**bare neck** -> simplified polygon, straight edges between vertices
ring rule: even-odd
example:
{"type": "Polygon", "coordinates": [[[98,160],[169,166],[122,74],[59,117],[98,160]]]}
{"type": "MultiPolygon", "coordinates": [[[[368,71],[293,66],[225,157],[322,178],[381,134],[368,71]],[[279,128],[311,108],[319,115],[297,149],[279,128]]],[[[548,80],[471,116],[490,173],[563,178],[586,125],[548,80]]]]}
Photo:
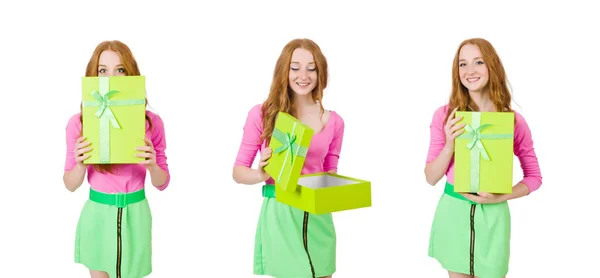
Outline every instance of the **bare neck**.
{"type": "Polygon", "coordinates": [[[476,104],[479,109],[480,112],[496,112],[496,109],[494,105],[489,96],[489,90],[486,90],[482,91],[469,91],[469,95],[472,101],[476,104]]]}
{"type": "Polygon", "coordinates": [[[317,106],[317,102],[312,99],[311,95],[298,95],[294,94],[294,98],[293,100],[296,107],[297,112],[301,114],[311,111],[317,106]]]}

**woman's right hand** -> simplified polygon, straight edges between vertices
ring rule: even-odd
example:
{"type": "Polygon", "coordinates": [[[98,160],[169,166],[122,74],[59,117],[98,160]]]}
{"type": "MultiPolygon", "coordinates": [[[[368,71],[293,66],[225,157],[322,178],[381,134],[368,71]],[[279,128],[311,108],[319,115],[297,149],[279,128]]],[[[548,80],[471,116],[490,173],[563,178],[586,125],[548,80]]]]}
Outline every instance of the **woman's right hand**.
{"type": "Polygon", "coordinates": [[[75,158],[76,158],[77,166],[81,167],[85,167],[83,163],[83,161],[89,158],[90,154],[86,154],[92,150],[92,147],[87,147],[92,143],[88,141],[85,141],[85,137],[81,137],[77,139],[74,152],[75,158]]]}
{"type": "Polygon", "coordinates": [[[458,107],[452,111],[444,128],[445,136],[446,140],[444,148],[448,150],[454,151],[454,140],[460,135],[464,132],[464,128],[465,124],[464,123],[456,125],[458,124],[455,124],[463,118],[461,116],[455,117],[455,114],[458,109],[458,107]]]}
{"type": "Polygon", "coordinates": [[[267,180],[272,177],[264,170],[264,168],[268,163],[267,159],[268,160],[271,156],[272,152],[272,150],[268,147],[261,151],[261,154],[260,161],[258,167],[261,182],[267,180]]]}

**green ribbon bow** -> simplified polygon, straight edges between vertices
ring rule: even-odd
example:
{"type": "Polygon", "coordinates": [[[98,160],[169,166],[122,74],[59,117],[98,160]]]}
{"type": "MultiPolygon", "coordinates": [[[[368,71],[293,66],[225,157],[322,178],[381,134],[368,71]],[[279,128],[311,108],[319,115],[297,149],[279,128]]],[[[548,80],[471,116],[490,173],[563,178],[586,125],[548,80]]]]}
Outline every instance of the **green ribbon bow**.
{"type": "Polygon", "coordinates": [[[284,151],[289,149],[291,154],[290,158],[290,164],[293,164],[294,152],[294,146],[296,138],[296,134],[285,133],[284,135],[281,131],[277,130],[278,131],[274,131],[274,136],[277,140],[283,144],[283,145],[276,149],[274,151],[275,154],[280,153],[284,151]]]}
{"type": "Polygon", "coordinates": [[[480,156],[485,160],[491,160],[482,142],[482,139],[508,139],[513,138],[513,134],[482,134],[482,131],[486,128],[492,126],[491,124],[480,125],[481,119],[481,112],[473,112],[472,115],[471,125],[467,124],[465,126],[466,134],[462,134],[456,138],[465,139],[472,139],[466,146],[470,151],[470,192],[479,192],[480,168],[480,156]]]}
{"type": "Polygon", "coordinates": [[[106,117],[110,122],[114,128],[120,129],[121,128],[114,115],[110,107],[114,103],[109,100],[112,96],[119,92],[115,90],[108,91],[103,97],[98,91],[94,91],[90,94],[98,101],[93,103],[96,104],[97,102],[99,107],[95,113],[96,117],[101,118],[106,112],[106,117]]]}
{"type": "Polygon", "coordinates": [[[275,155],[276,154],[289,150],[286,154],[283,165],[282,165],[277,181],[281,179],[288,157],[290,158],[290,167],[293,163],[294,156],[306,157],[308,150],[308,148],[301,146],[295,142],[296,140],[295,130],[297,123],[294,123],[292,130],[288,133],[285,133],[278,129],[274,127],[273,133],[273,137],[283,145],[274,150],[275,155]]]}
{"type": "Polygon", "coordinates": [[[121,128],[117,120],[110,107],[113,106],[117,106],[138,105],[146,103],[145,99],[121,100],[111,100],[109,99],[120,91],[114,90],[109,90],[109,85],[110,77],[99,77],[99,91],[94,90],[91,94],[97,101],[82,101],[82,107],[99,107],[94,115],[100,119],[100,130],[99,134],[100,138],[100,163],[105,164],[110,162],[110,125],[117,129],[121,129],[121,128]]]}
{"type": "Polygon", "coordinates": [[[476,146],[478,150],[482,157],[486,160],[490,160],[489,156],[486,151],[481,141],[482,137],[481,131],[487,127],[491,126],[491,124],[485,124],[480,126],[476,128],[474,128],[468,124],[466,124],[465,129],[467,132],[471,134],[471,140],[468,145],[467,143],[467,148],[471,150],[476,146]]]}

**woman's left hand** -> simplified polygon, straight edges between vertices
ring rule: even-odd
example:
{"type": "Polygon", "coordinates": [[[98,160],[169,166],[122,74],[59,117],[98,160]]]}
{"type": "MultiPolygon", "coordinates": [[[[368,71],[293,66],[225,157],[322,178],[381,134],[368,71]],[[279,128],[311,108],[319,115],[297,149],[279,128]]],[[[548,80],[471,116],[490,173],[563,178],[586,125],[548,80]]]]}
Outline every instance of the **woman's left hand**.
{"type": "Polygon", "coordinates": [[[137,147],[136,150],[141,151],[142,151],[142,153],[138,153],[137,152],[136,157],[141,157],[145,158],[145,160],[138,163],[143,165],[149,170],[153,168],[157,167],[156,160],[156,152],[150,139],[146,138],[144,140],[147,146],[137,147]]]}
{"type": "Polygon", "coordinates": [[[466,198],[476,203],[481,204],[489,204],[498,203],[506,201],[505,194],[495,194],[491,193],[481,192],[482,193],[477,193],[478,195],[471,194],[465,193],[459,193],[462,195],[466,198]]]}

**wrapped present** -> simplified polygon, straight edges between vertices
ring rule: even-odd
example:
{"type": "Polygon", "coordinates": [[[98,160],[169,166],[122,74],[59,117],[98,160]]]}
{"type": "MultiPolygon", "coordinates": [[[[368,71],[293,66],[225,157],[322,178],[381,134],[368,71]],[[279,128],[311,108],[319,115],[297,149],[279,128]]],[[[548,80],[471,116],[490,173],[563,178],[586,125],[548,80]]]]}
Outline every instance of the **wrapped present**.
{"type": "Polygon", "coordinates": [[[327,173],[301,174],[314,131],[309,127],[287,113],[279,112],[275,125],[275,129],[268,146],[274,151],[268,163],[264,170],[275,180],[275,186],[268,187],[278,201],[296,208],[315,214],[321,214],[367,207],[371,207],[371,182],[340,175],[327,173]]]}
{"type": "Polygon", "coordinates": [[[279,111],[275,124],[272,136],[269,143],[269,147],[272,151],[272,155],[264,169],[275,181],[275,185],[286,191],[295,191],[299,177],[301,173],[314,131],[309,127],[298,120],[289,114],[279,111]]]}
{"type": "Polygon", "coordinates": [[[91,144],[92,150],[89,158],[84,161],[85,164],[135,164],[145,159],[134,156],[139,152],[134,148],[145,145],[144,141],[146,125],[146,103],[145,76],[113,76],[111,77],[82,77],[82,104],[83,134],[91,144]]]}
{"type": "Polygon", "coordinates": [[[468,112],[458,111],[455,115],[464,117],[459,123],[466,123],[464,132],[455,139],[454,170],[454,186],[455,192],[470,193],[484,192],[491,193],[511,193],[513,184],[513,164],[514,112],[468,112]]]}

